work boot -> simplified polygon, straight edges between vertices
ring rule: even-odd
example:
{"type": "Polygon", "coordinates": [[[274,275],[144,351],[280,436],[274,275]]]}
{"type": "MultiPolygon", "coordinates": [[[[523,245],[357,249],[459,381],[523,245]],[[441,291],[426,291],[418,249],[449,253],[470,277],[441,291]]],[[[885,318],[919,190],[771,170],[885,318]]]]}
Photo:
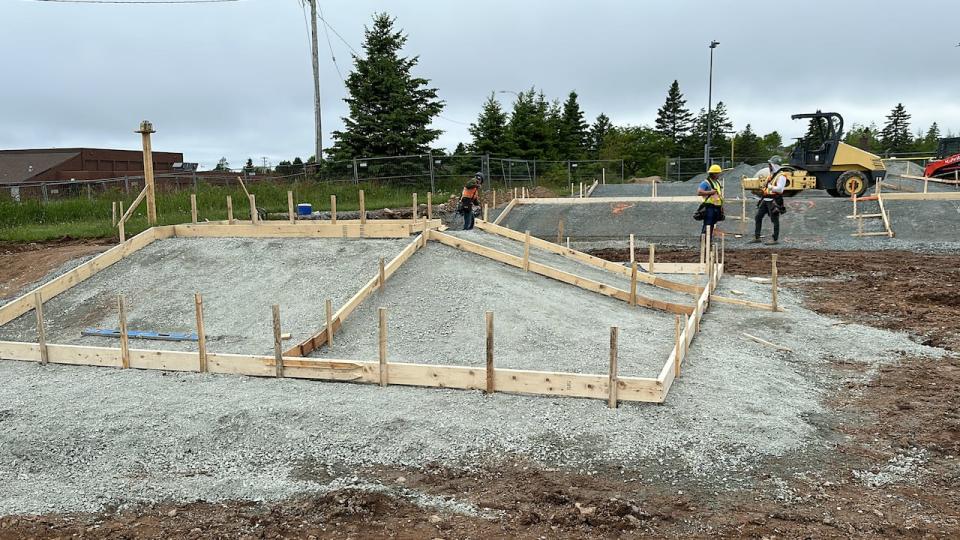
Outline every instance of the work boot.
{"type": "Polygon", "coordinates": [[[759,237],[755,237],[754,239],[749,241],[748,243],[751,244],[756,244],[761,243],[761,239],[759,237]]]}
{"type": "Polygon", "coordinates": [[[774,239],[765,243],[765,245],[777,245],[779,244],[778,240],[774,239]]]}

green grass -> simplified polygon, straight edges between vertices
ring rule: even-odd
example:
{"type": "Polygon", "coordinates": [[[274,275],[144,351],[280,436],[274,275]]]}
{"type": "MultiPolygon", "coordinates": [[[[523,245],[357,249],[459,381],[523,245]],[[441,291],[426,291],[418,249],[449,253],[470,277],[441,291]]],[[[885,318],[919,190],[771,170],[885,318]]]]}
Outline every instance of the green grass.
{"type": "MultiPolygon", "coordinates": [[[[61,238],[118,238],[118,232],[111,224],[112,202],[123,200],[125,209],[134,200],[136,192],[128,196],[116,191],[102,194],[91,199],[84,197],[43,202],[35,201],[14,202],[0,200],[0,241],[19,242],[37,242],[61,238]]],[[[336,195],[338,211],[359,210],[358,189],[365,191],[365,204],[368,210],[383,208],[406,208],[412,204],[412,193],[419,192],[418,201],[424,204],[429,187],[392,184],[321,183],[309,181],[290,184],[263,183],[252,186],[251,191],[256,197],[257,206],[272,212],[287,212],[287,190],[293,191],[295,203],[312,203],[314,210],[330,210],[330,195],[336,195]]],[[[198,219],[214,221],[227,219],[226,196],[232,196],[235,219],[249,218],[249,206],[241,187],[225,187],[199,184],[197,192],[198,219]]],[[[162,225],[190,222],[190,191],[158,193],[157,200],[158,221],[162,225]]],[[[463,179],[446,179],[436,183],[435,203],[444,202],[452,193],[459,192],[463,179]]],[[[125,227],[128,237],[147,228],[146,205],[142,203],[125,227]]]]}

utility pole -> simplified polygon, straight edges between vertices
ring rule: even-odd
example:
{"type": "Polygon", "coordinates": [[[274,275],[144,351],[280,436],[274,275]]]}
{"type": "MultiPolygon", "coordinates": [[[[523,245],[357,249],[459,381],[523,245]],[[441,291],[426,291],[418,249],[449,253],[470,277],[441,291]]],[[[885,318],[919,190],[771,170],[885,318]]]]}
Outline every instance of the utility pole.
{"type": "Polygon", "coordinates": [[[312,61],[314,84],[315,131],[315,162],[319,172],[319,168],[322,158],[322,126],[321,117],[320,94],[319,63],[318,57],[317,10],[317,0],[309,0],[311,11],[311,37],[312,61]]]}
{"type": "Polygon", "coordinates": [[[719,45],[718,41],[712,40],[709,46],[710,50],[710,65],[709,72],[708,95],[707,128],[707,138],[704,153],[704,163],[709,167],[711,161],[710,156],[712,140],[712,82],[713,60],[713,53],[715,48],[719,45]]]}

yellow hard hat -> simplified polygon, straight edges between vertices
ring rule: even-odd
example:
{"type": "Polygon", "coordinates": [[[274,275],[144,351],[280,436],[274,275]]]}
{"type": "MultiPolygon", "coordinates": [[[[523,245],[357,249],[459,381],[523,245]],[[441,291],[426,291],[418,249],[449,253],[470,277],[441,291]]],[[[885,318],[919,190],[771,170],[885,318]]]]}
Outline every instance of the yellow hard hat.
{"type": "Polygon", "coordinates": [[[708,173],[713,174],[718,174],[722,172],[722,170],[720,166],[716,164],[714,164],[709,167],[708,172],[708,173]]]}

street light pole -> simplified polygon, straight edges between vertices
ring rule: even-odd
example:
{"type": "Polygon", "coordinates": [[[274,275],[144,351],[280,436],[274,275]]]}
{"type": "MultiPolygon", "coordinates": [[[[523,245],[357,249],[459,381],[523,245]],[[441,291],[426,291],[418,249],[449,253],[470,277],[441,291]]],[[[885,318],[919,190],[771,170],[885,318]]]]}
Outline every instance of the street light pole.
{"type": "Polygon", "coordinates": [[[706,165],[709,166],[711,161],[710,152],[711,152],[712,136],[712,82],[713,60],[713,53],[715,48],[719,45],[718,41],[712,40],[709,46],[710,50],[710,66],[709,71],[708,94],[707,128],[707,138],[705,148],[704,150],[705,154],[704,160],[706,165]]]}

